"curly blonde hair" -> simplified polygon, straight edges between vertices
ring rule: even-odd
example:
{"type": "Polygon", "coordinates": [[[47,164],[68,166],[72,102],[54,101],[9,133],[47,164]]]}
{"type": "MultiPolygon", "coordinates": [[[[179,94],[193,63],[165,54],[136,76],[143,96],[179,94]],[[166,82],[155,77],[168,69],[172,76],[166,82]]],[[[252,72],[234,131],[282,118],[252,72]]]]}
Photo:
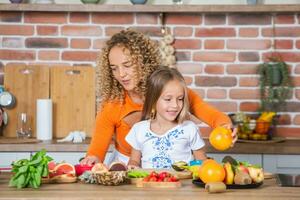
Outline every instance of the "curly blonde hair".
{"type": "Polygon", "coordinates": [[[103,48],[97,63],[96,74],[97,72],[97,78],[96,82],[97,86],[97,94],[101,99],[102,103],[104,101],[118,100],[123,101],[124,99],[124,89],[120,83],[114,78],[110,65],[109,60],[109,53],[111,49],[115,46],[121,46],[129,50],[130,55],[133,65],[135,73],[135,77],[139,80],[135,89],[136,91],[144,97],[146,90],[146,85],[148,77],[160,66],[161,62],[160,54],[159,53],[157,43],[153,41],[148,37],[143,34],[136,31],[127,29],[119,32],[114,35],[106,42],[106,46],[103,48]]]}

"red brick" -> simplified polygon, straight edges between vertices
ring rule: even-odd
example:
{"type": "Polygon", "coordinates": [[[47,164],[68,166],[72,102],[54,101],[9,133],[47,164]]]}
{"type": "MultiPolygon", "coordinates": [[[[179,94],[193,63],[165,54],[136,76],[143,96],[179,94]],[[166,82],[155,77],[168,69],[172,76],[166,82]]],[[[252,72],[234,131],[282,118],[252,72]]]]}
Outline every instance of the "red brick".
{"type": "MultiPolygon", "coordinates": [[[[275,36],[278,37],[299,37],[300,35],[300,27],[276,27],[275,30],[275,36]]],[[[273,37],[273,29],[271,28],[263,28],[262,31],[262,36],[267,37],[273,37]]]]}
{"type": "Polygon", "coordinates": [[[235,29],[233,28],[196,28],[195,31],[195,36],[198,37],[235,37],[236,35],[235,29]]]}
{"type": "Polygon", "coordinates": [[[278,127],[276,128],[276,132],[275,136],[284,137],[300,137],[300,128],[296,128],[282,127],[278,127]]]}
{"type": "Polygon", "coordinates": [[[255,112],[259,109],[260,105],[260,103],[256,102],[242,102],[241,101],[239,110],[242,112],[255,112]]]}
{"type": "Polygon", "coordinates": [[[122,30],[124,30],[124,27],[106,27],[104,31],[105,31],[105,36],[109,36],[109,37],[121,31],[122,30]]]}
{"type": "Polygon", "coordinates": [[[191,52],[189,51],[176,51],[175,54],[177,61],[190,61],[191,59],[191,52]]]}
{"type": "Polygon", "coordinates": [[[293,76],[292,79],[293,84],[295,87],[299,87],[300,85],[300,76],[293,76]]]}
{"type": "Polygon", "coordinates": [[[102,36],[102,29],[100,27],[96,26],[72,26],[69,25],[61,27],[61,33],[62,35],[73,36],[102,36]]]}
{"type": "Polygon", "coordinates": [[[176,39],[173,46],[177,49],[200,49],[201,47],[201,40],[197,39],[176,39]]]}
{"type": "Polygon", "coordinates": [[[191,25],[198,25],[202,23],[202,18],[201,14],[187,14],[179,13],[174,14],[170,13],[172,14],[166,14],[165,17],[165,23],[168,24],[174,24],[191,25]]]}
{"type": "Polygon", "coordinates": [[[98,52],[90,51],[64,51],[62,54],[62,60],[73,61],[89,61],[96,62],[97,56],[98,56],[98,52]]]}
{"type": "Polygon", "coordinates": [[[185,37],[192,36],[193,32],[193,28],[189,27],[174,27],[174,36],[177,37],[175,36],[185,37]]]}
{"type": "Polygon", "coordinates": [[[3,37],[2,40],[2,47],[11,48],[20,48],[24,47],[24,39],[22,38],[18,38],[20,37],[16,38],[8,37],[9,38],[3,37]]]}
{"type": "Polygon", "coordinates": [[[293,47],[293,41],[291,40],[275,40],[275,44],[273,45],[276,45],[276,49],[292,49],[293,47]]]}
{"type": "Polygon", "coordinates": [[[297,66],[296,64],[295,71],[293,71],[297,74],[300,74],[300,64],[298,64],[297,66]]]}
{"type": "Polygon", "coordinates": [[[299,49],[300,49],[300,40],[297,40],[296,43],[296,48],[299,49]]]}
{"type": "Polygon", "coordinates": [[[204,24],[207,25],[222,25],[226,23],[226,15],[220,14],[206,14],[204,18],[204,24]]]}
{"type": "Polygon", "coordinates": [[[184,78],[186,85],[191,85],[193,82],[193,78],[192,77],[184,76],[184,78]]]}
{"type": "Polygon", "coordinates": [[[224,40],[205,40],[204,48],[207,49],[224,49],[224,40]]]}
{"type": "Polygon", "coordinates": [[[296,125],[300,125],[300,115],[296,115],[294,118],[293,123],[296,125]]]}
{"type": "Polygon", "coordinates": [[[258,87],[259,85],[259,77],[240,77],[239,82],[239,86],[242,87],[258,87]]]}
{"type": "Polygon", "coordinates": [[[195,79],[195,85],[197,86],[204,87],[202,86],[215,87],[219,87],[217,86],[224,87],[232,87],[237,85],[237,80],[235,77],[231,77],[215,76],[202,76],[204,75],[197,76],[196,74],[195,79]]]}
{"type": "Polygon", "coordinates": [[[285,104],[287,104],[286,107],[282,106],[279,111],[286,112],[300,112],[300,102],[298,101],[294,102],[290,101],[285,104]]]}
{"type": "Polygon", "coordinates": [[[78,49],[86,49],[90,48],[91,44],[91,43],[90,39],[71,39],[71,48],[78,49]]]}
{"type": "Polygon", "coordinates": [[[25,12],[24,15],[24,22],[27,23],[41,23],[46,24],[50,23],[59,24],[67,23],[67,13],[63,12],[25,12]]]}
{"type": "Polygon", "coordinates": [[[239,31],[239,36],[242,37],[258,37],[258,28],[240,28],[239,31]]]}
{"type": "Polygon", "coordinates": [[[59,51],[52,51],[46,50],[42,50],[38,52],[38,59],[41,60],[52,60],[56,61],[54,60],[59,60],[60,56],[60,55],[59,51]]]}
{"type": "Polygon", "coordinates": [[[232,52],[195,52],[193,56],[193,60],[196,61],[214,62],[231,62],[235,61],[236,54],[232,52]]]}
{"type": "Polygon", "coordinates": [[[227,73],[230,74],[257,74],[257,65],[243,64],[229,64],[227,67],[227,73]]]}
{"type": "Polygon", "coordinates": [[[34,33],[34,28],[33,26],[23,25],[0,25],[0,35],[33,35],[34,33]]]}
{"type": "Polygon", "coordinates": [[[237,108],[238,106],[236,102],[231,102],[225,101],[227,102],[208,102],[219,110],[223,112],[237,112],[237,108]]]}
{"type": "Polygon", "coordinates": [[[143,13],[136,13],[136,20],[137,24],[143,24],[141,25],[150,24],[158,24],[159,20],[158,22],[158,18],[157,14],[143,13]]]}
{"type": "MultiPolygon", "coordinates": [[[[300,53],[297,51],[293,52],[280,52],[279,55],[281,56],[282,60],[284,60],[286,62],[300,62],[300,53]]],[[[271,53],[263,53],[263,60],[268,60],[268,58],[273,54],[271,53]]]]}
{"type": "Polygon", "coordinates": [[[260,60],[259,53],[257,52],[240,52],[238,56],[239,57],[239,61],[246,62],[253,62],[258,61],[260,60]]]}
{"type": "Polygon", "coordinates": [[[233,99],[260,99],[260,95],[259,90],[253,89],[231,89],[229,93],[230,98],[233,99]]]}
{"type": "Polygon", "coordinates": [[[224,74],[224,66],[220,64],[207,64],[205,67],[204,71],[208,74],[224,74]]]}
{"type": "Polygon", "coordinates": [[[25,40],[25,44],[27,48],[66,48],[68,45],[68,40],[65,38],[28,38],[25,40]]]}
{"type": "Polygon", "coordinates": [[[271,24],[271,15],[269,14],[230,14],[228,17],[228,24],[231,25],[266,25],[271,24]]]}
{"type": "Polygon", "coordinates": [[[145,26],[141,27],[142,26],[138,27],[131,27],[131,28],[140,32],[146,35],[156,37],[161,37],[162,35],[160,27],[149,27],[151,26],[147,27],[145,26]]]}
{"type": "Polygon", "coordinates": [[[207,98],[214,99],[226,99],[227,95],[226,94],[226,90],[224,89],[208,89],[207,92],[207,98]]]}
{"type": "Polygon", "coordinates": [[[195,75],[193,74],[198,74],[202,73],[202,68],[204,67],[200,64],[188,63],[177,63],[177,69],[183,74],[190,74],[195,75]]]}
{"type": "Polygon", "coordinates": [[[96,39],[94,40],[93,41],[93,49],[102,49],[105,45],[106,40],[102,39],[96,39]]]}
{"type": "Polygon", "coordinates": [[[203,99],[205,96],[205,90],[201,89],[199,89],[189,88],[191,89],[198,95],[203,99]]]}
{"type": "Polygon", "coordinates": [[[275,23],[278,24],[293,24],[295,23],[295,19],[294,14],[277,14],[277,16],[275,18],[275,23]]]}
{"type": "Polygon", "coordinates": [[[37,26],[37,34],[40,35],[58,35],[58,27],[56,26],[37,26]]]}
{"type": "Polygon", "coordinates": [[[290,125],[291,123],[291,116],[287,114],[280,114],[279,117],[276,122],[277,125],[290,125]]]}
{"type": "Polygon", "coordinates": [[[83,13],[77,12],[73,12],[75,13],[70,13],[70,23],[89,23],[90,18],[90,14],[89,13],[81,12],[83,13]]]}
{"type": "Polygon", "coordinates": [[[18,12],[6,11],[8,12],[4,11],[1,11],[0,14],[0,21],[3,22],[21,22],[22,16],[22,12],[18,12]]]}
{"type": "Polygon", "coordinates": [[[132,13],[123,13],[120,15],[121,14],[111,13],[92,13],[92,23],[101,24],[133,24],[134,22],[134,14],[132,13]]]}
{"type": "Polygon", "coordinates": [[[254,39],[249,40],[243,39],[239,40],[235,39],[231,39],[227,41],[227,48],[230,49],[243,49],[260,50],[269,49],[271,46],[271,40],[252,40],[254,39]]]}
{"type": "Polygon", "coordinates": [[[35,52],[30,50],[10,50],[0,49],[0,59],[5,60],[35,60],[35,52]]]}

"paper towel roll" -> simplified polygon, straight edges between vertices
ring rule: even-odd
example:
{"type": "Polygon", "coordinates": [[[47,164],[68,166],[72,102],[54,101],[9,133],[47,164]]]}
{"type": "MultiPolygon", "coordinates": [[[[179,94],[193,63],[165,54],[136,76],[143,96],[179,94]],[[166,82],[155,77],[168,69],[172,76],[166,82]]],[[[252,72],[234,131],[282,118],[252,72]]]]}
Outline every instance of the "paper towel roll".
{"type": "Polygon", "coordinates": [[[51,140],[52,138],[52,100],[50,99],[37,99],[37,115],[36,113],[37,118],[36,123],[37,139],[42,140],[51,140]]]}

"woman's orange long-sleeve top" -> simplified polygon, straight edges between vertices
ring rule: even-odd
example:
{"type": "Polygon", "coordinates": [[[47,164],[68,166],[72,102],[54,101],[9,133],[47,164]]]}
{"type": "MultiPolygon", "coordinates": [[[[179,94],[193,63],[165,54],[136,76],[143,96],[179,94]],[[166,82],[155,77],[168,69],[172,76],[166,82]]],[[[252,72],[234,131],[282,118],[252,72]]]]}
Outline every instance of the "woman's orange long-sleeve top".
{"type": "MultiPolygon", "coordinates": [[[[87,155],[92,155],[96,156],[103,162],[105,155],[112,140],[113,135],[115,134],[115,148],[121,153],[125,155],[130,156],[130,152],[131,148],[129,144],[125,141],[125,138],[131,128],[131,127],[122,120],[124,117],[133,112],[142,110],[142,105],[134,103],[126,93],[124,102],[107,102],[102,105],[101,111],[97,114],[95,128],[92,137],[91,143],[88,150],[87,155]]],[[[188,92],[190,107],[190,112],[203,122],[214,128],[220,125],[232,123],[231,122],[230,118],[225,114],[219,111],[213,107],[204,102],[195,92],[189,89],[188,92]]]]}

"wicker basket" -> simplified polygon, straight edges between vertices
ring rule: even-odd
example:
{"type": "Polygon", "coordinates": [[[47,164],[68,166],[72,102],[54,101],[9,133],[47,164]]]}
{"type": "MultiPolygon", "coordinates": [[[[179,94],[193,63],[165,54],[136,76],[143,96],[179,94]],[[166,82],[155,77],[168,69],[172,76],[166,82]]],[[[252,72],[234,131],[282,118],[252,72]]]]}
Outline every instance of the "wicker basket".
{"type": "Polygon", "coordinates": [[[110,186],[119,185],[122,183],[124,183],[126,181],[127,173],[126,171],[107,171],[109,172],[93,173],[93,175],[96,179],[98,184],[110,186]]]}

